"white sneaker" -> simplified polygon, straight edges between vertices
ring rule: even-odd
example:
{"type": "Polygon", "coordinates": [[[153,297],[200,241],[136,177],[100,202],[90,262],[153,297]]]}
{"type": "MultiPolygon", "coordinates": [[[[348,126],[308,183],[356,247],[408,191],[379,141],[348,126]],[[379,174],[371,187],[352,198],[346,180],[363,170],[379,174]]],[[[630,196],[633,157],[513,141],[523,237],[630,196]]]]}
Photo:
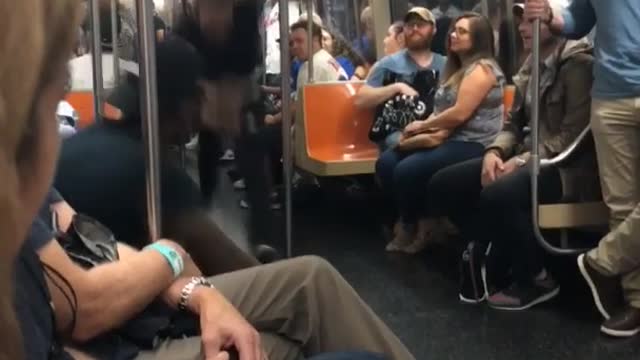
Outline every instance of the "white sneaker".
{"type": "Polygon", "coordinates": [[[199,139],[198,135],[195,135],[186,145],[185,143],[185,148],[188,150],[194,150],[198,147],[199,143],[199,139]]]}
{"type": "Polygon", "coordinates": [[[239,179],[234,182],[233,181],[233,186],[235,190],[245,190],[246,188],[246,184],[244,179],[239,179]]]}
{"type": "Polygon", "coordinates": [[[235,154],[233,150],[229,149],[227,149],[223,155],[220,158],[221,161],[234,161],[235,159],[235,154]]]}

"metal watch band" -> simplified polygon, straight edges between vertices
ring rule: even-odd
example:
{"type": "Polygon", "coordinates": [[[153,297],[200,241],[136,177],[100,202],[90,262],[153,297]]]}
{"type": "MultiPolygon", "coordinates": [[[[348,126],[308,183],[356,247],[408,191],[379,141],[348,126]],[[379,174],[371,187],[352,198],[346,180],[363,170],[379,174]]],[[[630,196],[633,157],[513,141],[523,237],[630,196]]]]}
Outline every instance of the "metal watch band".
{"type": "Polygon", "coordinates": [[[192,277],[190,281],[185,285],[181,291],[180,298],[178,304],[178,309],[181,311],[187,311],[187,305],[195,288],[199,286],[203,286],[211,288],[215,288],[206,278],[202,277],[192,277]]]}

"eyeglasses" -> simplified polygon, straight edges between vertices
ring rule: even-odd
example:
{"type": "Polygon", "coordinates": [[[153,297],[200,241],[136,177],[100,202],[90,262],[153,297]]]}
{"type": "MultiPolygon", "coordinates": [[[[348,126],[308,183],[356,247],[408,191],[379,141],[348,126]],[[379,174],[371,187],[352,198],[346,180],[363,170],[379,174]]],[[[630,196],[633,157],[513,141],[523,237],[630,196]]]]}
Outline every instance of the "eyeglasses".
{"type": "Polygon", "coordinates": [[[451,34],[455,34],[459,37],[461,37],[470,33],[470,31],[464,28],[460,27],[455,27],[451,32],[451,34]]]}
{"type": "Polygon", "coordinates": [[[423,29],[431,24],[431,23],[424,21],[412,21],[404,24],[404,28],[410,30],[419,29],[423,29]]]}

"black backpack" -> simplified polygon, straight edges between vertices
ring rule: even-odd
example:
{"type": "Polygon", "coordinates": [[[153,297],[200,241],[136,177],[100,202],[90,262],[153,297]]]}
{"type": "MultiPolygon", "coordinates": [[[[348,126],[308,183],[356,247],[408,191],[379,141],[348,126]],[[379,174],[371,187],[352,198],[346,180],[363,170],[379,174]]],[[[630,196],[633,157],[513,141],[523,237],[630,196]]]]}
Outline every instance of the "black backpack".
{"type": "MultiPolygon", "coordinates": [[[[410,96],[398,94],[389,99],[377,107],[372,127],[369,132],[369,138],[374,142],[381,142],[389,135],[394,132],[403,130],[408,124],[416,120],[424,120],[433,112],[434,106],[434,99],[438,84],[439,74],[436,70],[429,69],[416,72],[411,83],[404,81],[418,92],[418,96],[410,96]]],[[[393,72],[387,71],[384,76],[383,86],[387,86],[394,83],[398,82],[400,75],[393,72]]]]}

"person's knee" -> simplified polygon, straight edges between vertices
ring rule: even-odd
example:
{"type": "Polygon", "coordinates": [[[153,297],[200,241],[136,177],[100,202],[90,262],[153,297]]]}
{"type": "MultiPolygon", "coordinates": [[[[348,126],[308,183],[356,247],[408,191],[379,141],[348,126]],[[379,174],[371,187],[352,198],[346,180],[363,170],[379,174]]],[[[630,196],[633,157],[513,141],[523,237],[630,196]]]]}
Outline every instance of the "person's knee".
{"type": "Polygon", "coordinates": [[[500,209],[505,207],[509,205],[510,199],[509,192],[505,191],[503,187],[504,183],[493,183],[483,188],[482,192],[481,190],[479,201],[480,209],[485,210],[495,210],[500,209]]]}
{"type": "Polygon", "coordinates": [[[289,268],[288,271],[294,272],[302,275],[302,281],[314,286],[322,283],[322,284],[330,282],[335,283],[335,279],[340,278],[341,277],[337,270],[324,258],[314,255],[308,255],[296,258],[292,260],[293,262],[289,268]]]}
{"type": "Polygon", "coordinates": [[[413,192],[418,188],[422,187],[426,190],[428,178],[424,173],[426,169],[421,167],[426,165],[420,165],[410,162],[403,161],[396,166],[393,173],[393,183],[397,190],[413,192]]]}

